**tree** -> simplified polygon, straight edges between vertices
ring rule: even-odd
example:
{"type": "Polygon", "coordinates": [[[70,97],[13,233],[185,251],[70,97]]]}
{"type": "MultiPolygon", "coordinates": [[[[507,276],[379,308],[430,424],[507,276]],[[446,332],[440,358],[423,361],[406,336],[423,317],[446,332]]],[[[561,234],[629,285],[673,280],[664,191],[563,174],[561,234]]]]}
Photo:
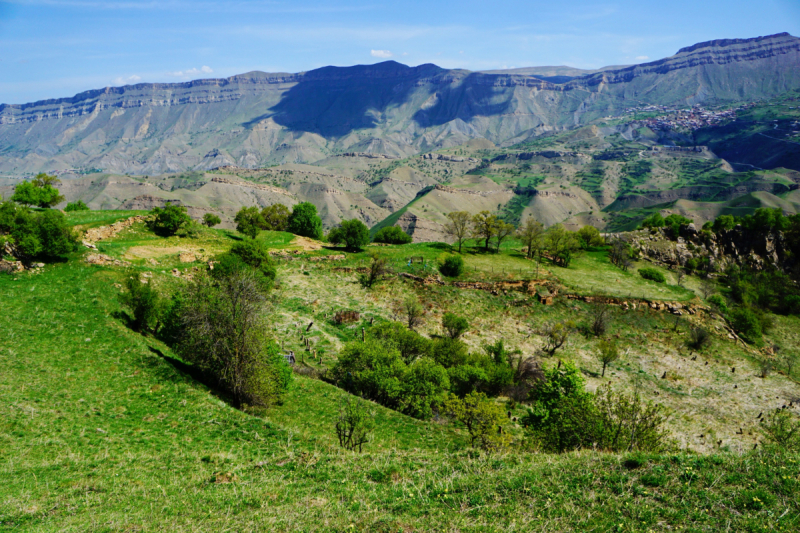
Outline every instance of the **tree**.
{"type": "Polygon", "coordinates": [[[210,228],[217,225],[221,223],[221,218],[213,213],[205,213],[203,217],[203,224],[210,228]]]}
{"type": "Polygon", "coordinates": [[[187,208],[182,206],[172,204],[168,201],[163,208],[155,207],[150,211],[153,216],[149,223],[151,230],[158,235],[166,237],[173,236],[182,228],[190,223],[191,219],[187,213],[187,208]]]}
{"type": "Polygon", "coordinates": [[[468,237],[471,225],[471,217],[469,213],[465,211],[456,211],[447,214],[448,221],[445,225],[445,232],[452,237],[458,246],[458,253],[461,253],[463,243],[468,237]]]}
{"type": "Polygon", "coordinates": [[[415,330],[416,328],[424,323],[424,318],[425,312],[423,306],[419,303],[418,299],[412,296],[406,299],[398,305],[397,313],[406,316],[406,323],[409,330],[415,330]]]}
{"type": "Polygon", "coordinates": [[[44,173],[39,173],[33,180],[20,183],[15,188],[15,192],[11,200],[26,206],[30,206],[35,205],[42,208],[49,208],[63,201],[64,198],[54,186],[61,183],[59,179],[55,176],[48,175],[44,173]]]}
{"type": "Polygon", "coordinates": [[[289,210],[284,204],[277,203],[264,208],[261,213],[264,224],[264,229],[272,231],[285,231],[288,224],[289,210]]]}
{"type": "Polygon", "coordinates": [[[664,227],[665,224],[664,219],[660,213],[656,212],[642,220],[640,224],[640,228],[647,229],[659,228],[664,227]]]}
{"type": "Polygon", "coordinates": [[[553,356],[557,350],[567,342],[571,329],[575,326],[569,322],[547,323],[544,327],[543,333],[545,337],[545,345],[543,349],[549,356],[553,356]]]}
{"type": "Polygon", "coordinates": [[[335,429],[340,446],[350,451],[356,451],[356,448],[360,454],[363,445],[369,442],[374,425],[373,415],[369,413],[366,402],[348,394],[341,402],[339,412],[339,416],[335,425],[335,429]]]}
{"type": "Polygon", "coordinates": [[[450,339],[458,339],[469,329],[469,324],[466,318],[458,316],[452,313],[444,313],[442,320],[442,325],[450,339]]]}
{"type": "Polygon", "coordinates": [[[357,251],[363,246],[369,244],[369,230],[365,224],[357,219],[343,220],[338,228],[334,228],[329,232],[328,241],[333,244],[343,244],[348,251],[357,251]]]}
{"type": "Polygon", "coordinates": [[[370,289],[377,283],[383,280],[387,270],[387,259],[377,253],[373,253],[371,256],[371,261],[367,273],[360,274],[358,278],[360,284],[365,288],[370,289]]]}
{"type": "Polygon", "coordinates": [[[544,226],[539,222],[530,216],[524,224],[517,231],[516,235],[517,239],[521,241],[526,248],[526,257],[530,260],[540,253],[544,243],[544,226]]]}
{"type": "Polygon", "coordinates": [[[612,242],[609,252],[609,258],[610,262],[623,270],[623,271],[627,271],[632,264],[631,257],[630,247],[627,243],[620,239],[617,239],[612,242]]]}
{"type": "Polygon", "coordinates": [[[293,234],[307,237],[318,240],[322,239],[323,233],[321,220],[317,213],[316,207],[311,202],[303,202],[294,206],[293,210],[288,219],[287,230],[293,234]]]}
{"type": "Polygon", "coordinates": [[[238,269],[217,278],[201,276],[187,288],[178,312],[181,332],[176,349],[181,357],[195,366],[215,385],[231,395],[235,406],[268,406],[277,400],[291,380],[291,371],[280,352],[279,347],[266,336],[268,329],[266,318],[267,298],[262,286],[253,269],[238,269]]]}
{"type": "Polygon", "coordinates": [[[502,241],[508,237],[514,234],[516,228],[511,224],[505,222],[505,221],[498,219],[496,225],[496,229],[495,238],[497,245],[497,251],[499,254],[502,241]]]}
{"type": "Polygon", "coordinates": [[[488,253],[490,240],[497,234],[499,218],[488,211],[482,211],[472,217],[472,236],[477,240],[484,240],[484,250],[488,253]]]}
{"type": "Polygon", "coordinates": [[[0,206],[0,241],[14,242],[14,254],[23,261],[30,261],[35,259],[48,261],[60,259],[77,249],[79,240],[68,223],[64,214],[59,211],[49,210],[40,213],[32,212],[27,207],[18,206],[11,202],[3,202],[0,206]]]}
{"type": "Polygon", "coordinates": [[[234,221],[237,225],[236,227],[237,231],[246,235],[253,239],[255,239],[259,232],[265,228],[266,224],[259,209],[255,206],[241,208],[234,217],[234,221]]]}
{"type": "Polygon", "coordinates": [[[602,298],[601,298],[592,305],[590,311],[590,316],[591,320],[590,329],[593,334],[598,337],[602,337],[607,331],[611,317],[612,308],[608,301],[602,298]]]}
{"type": "Polygon", "coordinates": [[[797,366],[799,358],[797,353],[793,351],[786,350],[778,357],[783,366],[786,372],[787,376],[791,377],[794,369],[797,366]]]}
{"type": "Polygon", "coordinates": [[[76,202],[68,203],[64,210],[66,212],[88,211],[90,209],[81,199],[76,202]]]}
{"type": "Polygon", "coordinates": [[[735,217],[731,215],[721,215],[714,220],[712,227],[713,231],[716,233],[733,229],[735,227],[736,223],[735,217]]]}
{"type": "Polygon", "coordinates": [[[373,239],[373,242],[391,244],[407,244],[412,242],[412,237],[406,233],[398,226],[388,226],[378,230],[373,239]]]}
{"type": "Polygon", "coordinates": [[[708,279],[704,279],[700,285],[700,290],[706,300],[712,295],[716,292],[716,285],[712,280],[708,279]]]}
{"type": "Polygon", "coordinates": [[[601,340],[598,344],[598,357],[603,364],[601,376],[603,378],[607,365],[619,359],[619,351],[615,342],[611,341],[601,340]]]}
{"type": "Polygon", "coordinates": [[[563,267],[568,267],[574,255],[580,248],[579,241],[575,234],[567,230],[560,224],[556,224],[547,231],[545,236],[547,249],[555,263],[563,267]]]}
{"type": "Polygon", "coordinates": [[[664,407],[642,399],[638,393],[631,395],[614,392],[609,384],[599,389],[594,399],[597,415],[597,422],[590,425],[595,427],[597,432],[593,440],[598,449],[614,452],[628,452],[632,451],[661,452],[669,446],[669,435],[665,427],[667,420],[664,407]]]}
{"type": "Polygon", "coordinates": [[[495,450],[500,449],[508,445],[510,439],[507,433],[502,433],[502,425],[507,419],[503,408],[487,398],[485,394],[478,392],[468,393],[462,400],[453,394],[445,401],[444,408],[447,413],[466,426],[473,447],[479,447],[486,450],[495,450]]]}
{"type": "Polygon", "coordinates": [[[596,248],[604,245],[605,242],[598,229],[592,226],[587,225],[578,230],[578,237],[580,240],[581,245],[583,249],[596,248]]]}

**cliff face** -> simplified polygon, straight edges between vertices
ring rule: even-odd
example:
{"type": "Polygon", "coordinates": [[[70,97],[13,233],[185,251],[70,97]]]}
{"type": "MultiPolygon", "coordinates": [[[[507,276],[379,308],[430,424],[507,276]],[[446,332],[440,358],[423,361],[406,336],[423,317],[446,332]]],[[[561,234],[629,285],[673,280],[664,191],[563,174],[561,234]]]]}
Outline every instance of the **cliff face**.
{"type": "Polygon", "coordinates": [[[662,228],[656,231],[642,230],[619,235],[642,255],[655,262],[671,266],[685,266],[687,262],[693,258],[708,257],[712,266],[718,271],[723,270],[729,263],[761,269],[771,264],[782,269],[788,269],[793,266],[795,259],[790,252],[785,236],[780,232],[756,232],[746,231],[740,226],[718,233],[707,234],[697,231],[693,223],[682,228],[680,236],[675,240],[670,239],[662,228]]]}
{"type": "Polygon", "coordinates": [[[177,84],[141,84],[83,92],[73,97],[18,105],[0,105],[0,172],[13,175],[72,168],[99,169],[118,173],[149,174],[211,168],[228,163],[251,168],[275,163],[316,161],[333,152],[381,153],[399,158],[435,148],[458,145],[474,138],[484,138],[498,144],[585,123],[635,103],[667,104],[749,99],[769,96],[800,86],[800,39],[786,34],[751,39],[725,40],[696,44],[660,61],[618,69],[608,69],[557,83],[524,73],[482,73],[443,69],[432,64],[409,67],[392,61],[369,66],[327,67],[299,74],[253,72],[223,79],[200,80],[177,84]]]}

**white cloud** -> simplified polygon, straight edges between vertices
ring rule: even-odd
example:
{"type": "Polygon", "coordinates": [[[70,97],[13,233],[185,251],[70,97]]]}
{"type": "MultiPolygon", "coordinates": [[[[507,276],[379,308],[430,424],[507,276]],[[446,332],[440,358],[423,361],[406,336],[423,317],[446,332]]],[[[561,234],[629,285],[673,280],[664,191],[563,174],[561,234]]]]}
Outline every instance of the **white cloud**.
{"type": "Polygon", "coordinates": [[[126,78],[118,77],[112,80],[112,85],[125,85],[134,84],[140,81],[141,77],[137,75],[132,75],[126,78]]]}
{"type": "Polygon", "coordinates": [[[641,61],[648,60],[649,58],[649,56],[643,55],[641,56],[636,56],[635,59],[641,61]]]}
{"type": "Polygon", "coordinates": [[[192,68],[187,70],[179,71],[168,72],[167,75],[174,77],[183,78],[188,78],[199,75],[204,74],[209,74],[213,73],[213,69],[207,66],[203,66],[200,68],[192,68]]]}
{"type": "Polygon", "coordinates": [[[371,50],[371,56],[374,57],[387,59],[385,58],[391,58],[393,55],[391,51],[385,50],[371,50]]]}

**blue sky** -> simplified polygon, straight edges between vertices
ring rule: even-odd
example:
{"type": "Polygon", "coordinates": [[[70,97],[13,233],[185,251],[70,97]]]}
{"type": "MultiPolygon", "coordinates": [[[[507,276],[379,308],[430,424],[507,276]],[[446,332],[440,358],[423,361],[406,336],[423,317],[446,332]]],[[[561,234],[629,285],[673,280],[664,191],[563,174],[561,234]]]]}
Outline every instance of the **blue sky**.
{"type": "Polygon", "coordinates": [[[434,63],[443,67],[476,70],[562,64],[582,68],[642,62],[674,54],[681,47],[716,38],[751,37],[786,31],[800,37],[800,0],[652,1],[583,2],[553,1],[424,1],[382,2],[337,0],[330,2],[287,1],[217,0],[0,0],[0,103],[24,103],[49,98],[68,97],[87,89],[141,82],[176,82],[199,78],[224,77],[253,70],[297,72],[328,65],[368,64],[390,59],[411,65],[434,63]]]}

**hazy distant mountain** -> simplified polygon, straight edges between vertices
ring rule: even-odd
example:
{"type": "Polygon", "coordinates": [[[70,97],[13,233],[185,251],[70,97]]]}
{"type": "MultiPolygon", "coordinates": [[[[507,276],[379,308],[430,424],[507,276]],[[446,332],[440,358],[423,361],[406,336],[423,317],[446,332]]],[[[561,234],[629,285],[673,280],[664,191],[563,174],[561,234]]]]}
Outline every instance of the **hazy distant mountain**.
{"type": "Polygon", "coordinates": [[[720,40],[697,44],[661,61],[585,72],[567,67],[544,67],[498,72],[447,70],[430,64],[410,67],[394,62],[348,67],[327,67],[299,74],[253,72],[224,79],[209,79],[177,84],[142,84],[89,91],[67,98],[17,105],[0,105],[0,174],[13,175],[67,168],[96,169],[117,173],[150,174],[209,168],[230,164],[251,168],[286,162],[308,163],[347,151],[404,156],[463,143],[475,137],[506,145],[546,132],[572,128],[641,103],[686,104],[748,100],[769,97],[800,86],[800,39],[784,33],[755,39],[720,40]]]}

